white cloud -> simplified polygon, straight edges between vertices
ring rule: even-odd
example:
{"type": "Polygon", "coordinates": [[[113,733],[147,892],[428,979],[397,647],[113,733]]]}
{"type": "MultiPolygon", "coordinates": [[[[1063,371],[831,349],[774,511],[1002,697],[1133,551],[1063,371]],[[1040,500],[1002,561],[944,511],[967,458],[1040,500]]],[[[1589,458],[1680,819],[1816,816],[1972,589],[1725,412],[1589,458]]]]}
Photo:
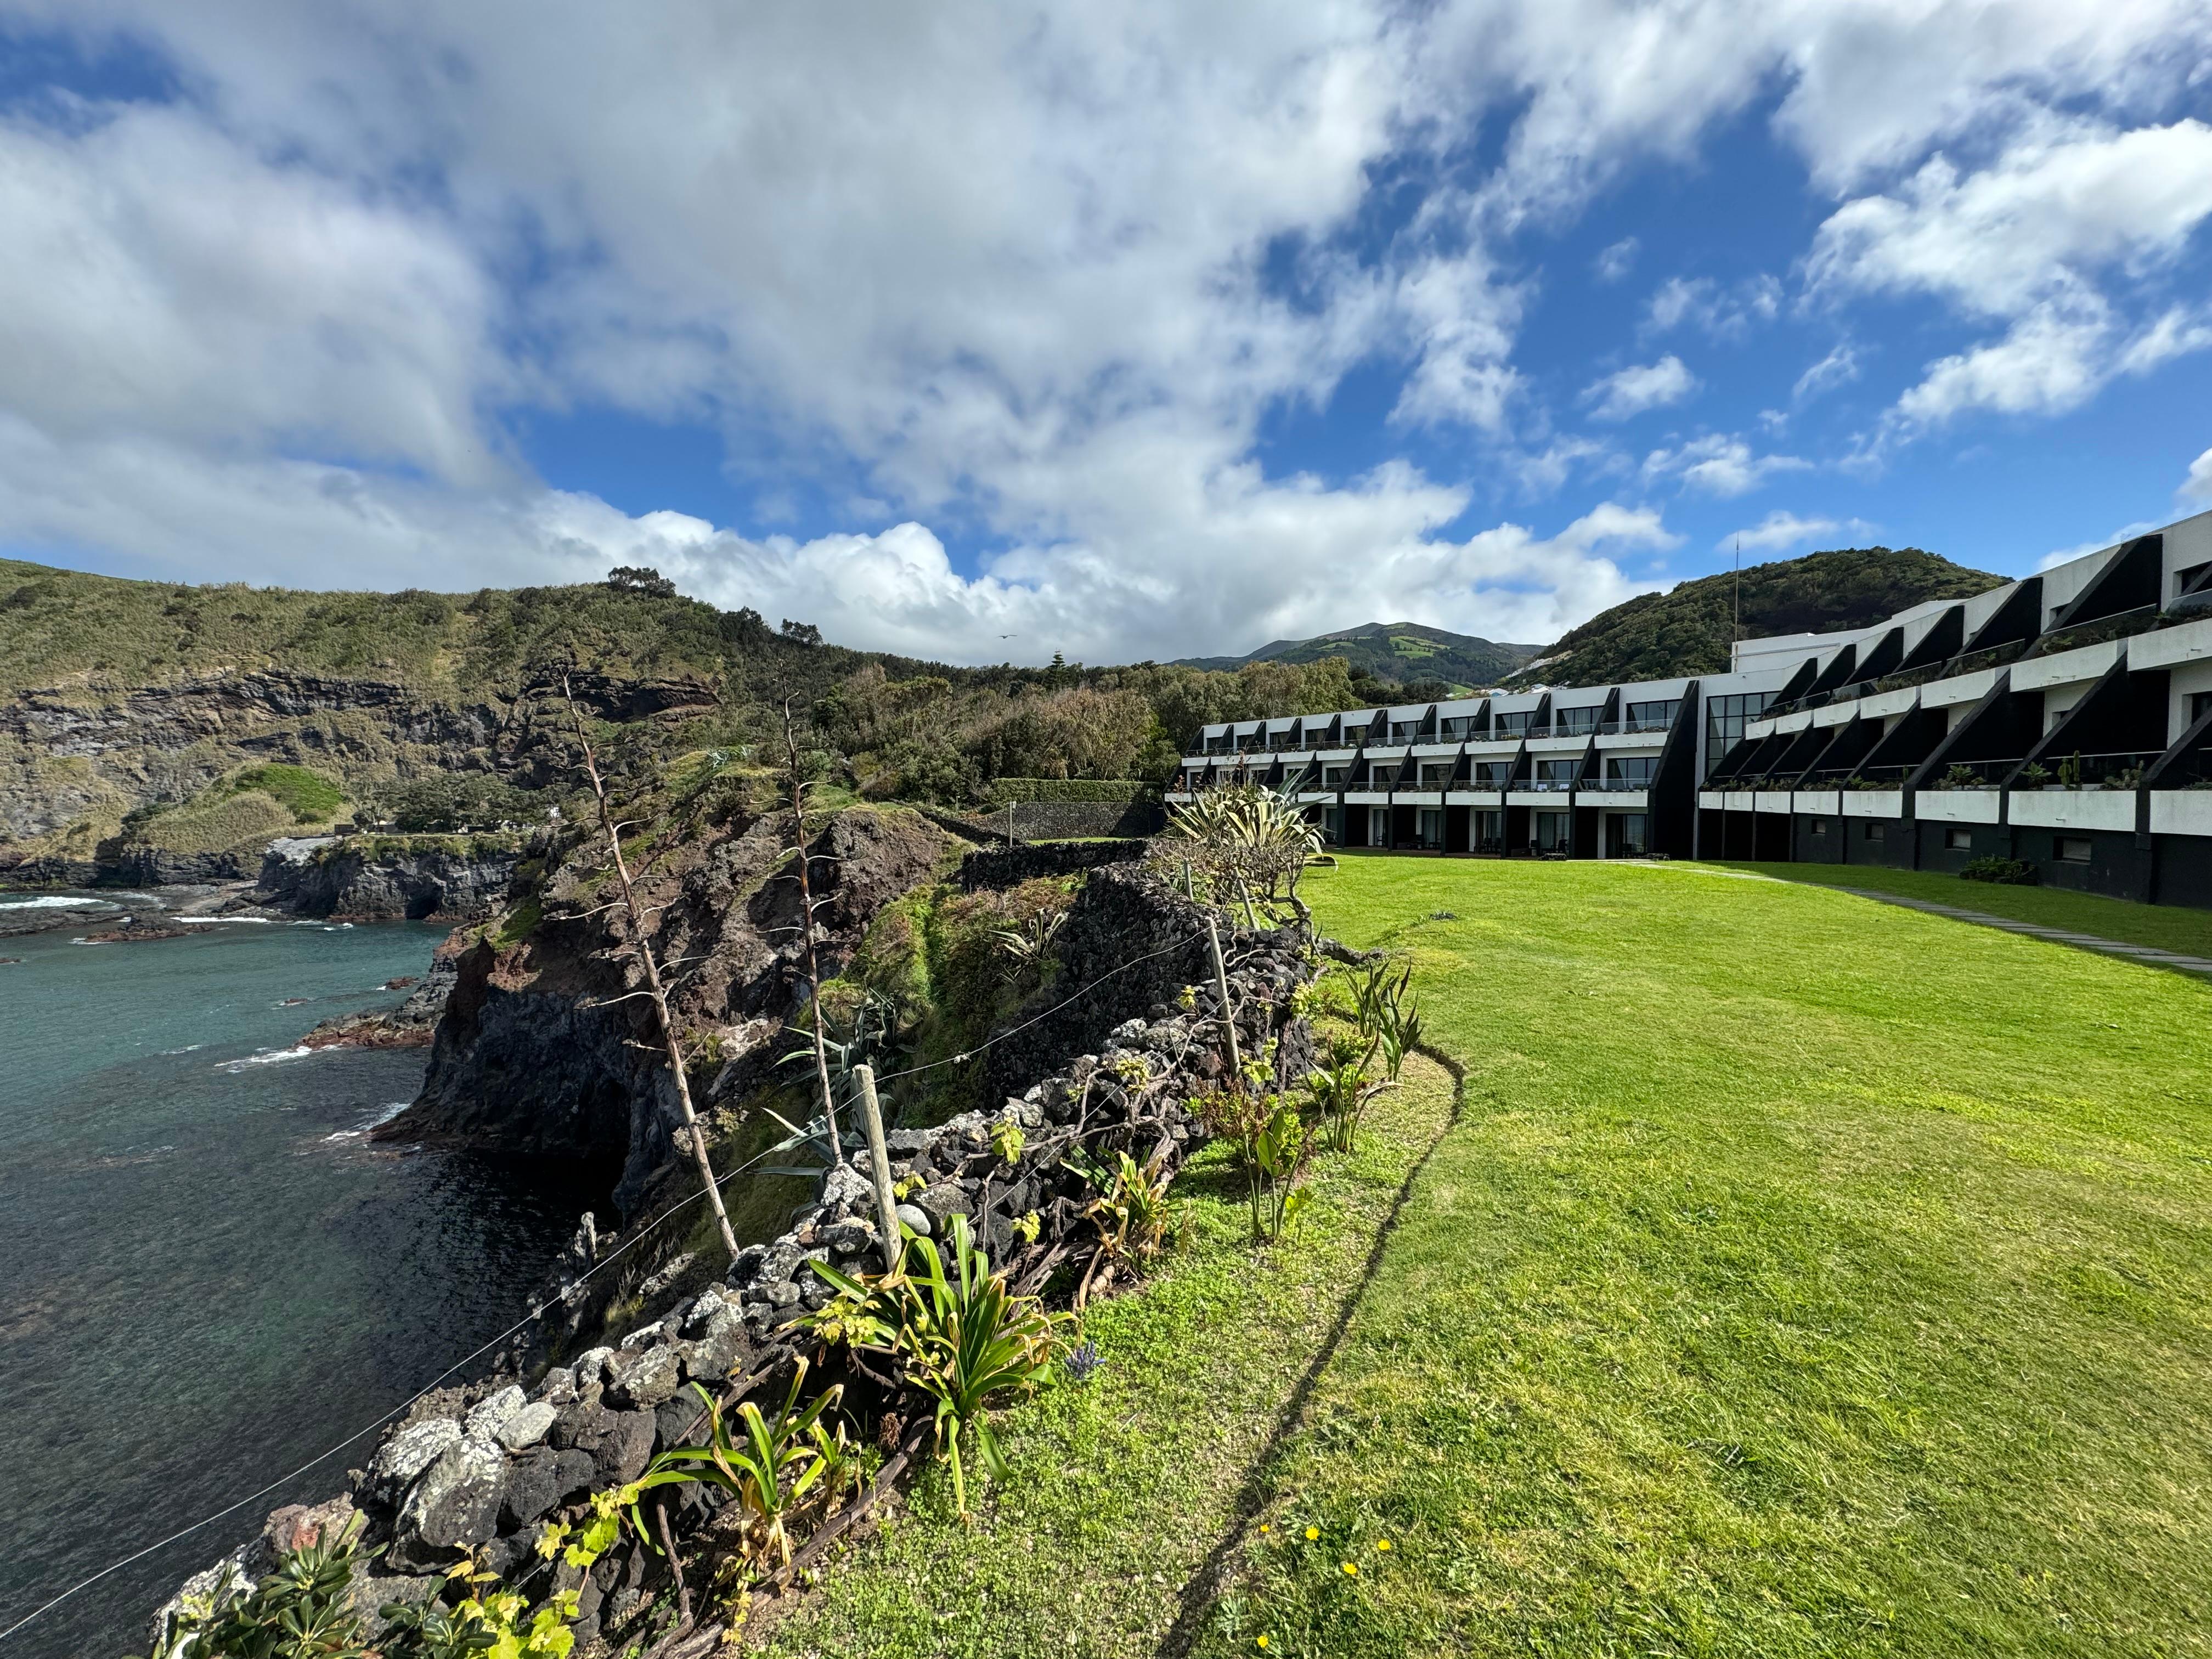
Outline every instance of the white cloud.
{"type": "Polygon", "coordinates": [[[1759,487],[1775,473],[1809,470],[1812,464],[1800,458],[1785,455],[1756,456],[1741,438],[1711,434],[1686,442],[1676,447],[1655,449],[1645,458],[1642,471],[1647,479],[1679,475],[1686,487],[1725,498],[1741,495],[1759,487]]]}
{"type": "MultiPolygon", "coordinates": [[[[2188,180],[2112,178],[2112,228],[2096,231],[2100,167],[2186,159],[2193,123],[2152,128],[2204,22],[2203,0],[2016,0],[2001,11],[1907,0],[1492,3],[1091,9],[740,7],[678,0],[612,10],[566,3],[289,7],[258,0],[0,0],[8,27],[73,32],[99,55],[119,31],[174,58],[179,100],[0,122],[0,537],[21,546],[88,547],[196,574],[396,586],[592,574],[634,546],[663,546],[695,588],[865,641],[995,658],[1003,631],[1092,657],[1172,654],[1241,628],[1291,633],[1389,609],[1529,639],[1633,589],[1614,561],[1668,532],[1605,507],[1558,533],[1460,528],[1486,472],[1556,489],[1577,472],[1593,495],[1624,457],[1556,437],[1515,353],[1540,281],[1516,232],[1569,220],[1628,167],[1691,160],[1715,128],[1780,90],[1775,128],[1826,190],[1893,207],[1837,210],[1834,295],[1917,283],[1963,307],[1973,272],[1937,256],[1946,227],[1998,238],[2008,212],[2034,222],[2013,287],[2078,327],[2081,295],[2032,272],[2033,258],[2109,283],[2161,267],[2196,200],[2188,180]],[[508,453],[512,415],[600,407],[722,429],[733,471],[768,498],[841,500],[878,534],[780,541],[544,489],[508,453]],[[1398,420],[1470,429],[1466,480],[1389,467],[1337,483],[1263,475],[1253,459],[1271,413],[1324,405],[1351,367],[1404,366],[1398,420]],[[1414,180],[1427,195],[1384,246],[1358,236],[1379,179],[1414,180]],[[1459,181],[1469,136],[1505,121],[1496,167],[1459,181]],[[966,575],[938,541],[953,528],[996,551],[966,575]],[[1998,163],[1939,177],[1923,164],[1935,144],[1998,163]]],[[[2075,385],[2197,348],[2197,313],[2152,323],[2114,296],[2075,385]]],[[[1696,380],[1673,356],[1591,388],[1601,419],[1681,401],[1696,380]]],[[[1773,289],[1738,285],[1686,303],[1676,324],[1739,330],[1773,308],[1773,289]]],[[[1674,466],[1696,489],[1723,489],[1777,461],[1718,449],[1674,466]]],[[[2036,376],[1972,356],[1945,373],[1969,402],[2036,376]]],[[[1932,388],[1922,419],[1966,404],[1932,388]]]]}
{"type": "Polygon", "coordinates": [[[1676,355],[1669,354],[1652,364],[1627,367],[1592,384],[1582,395],[1582,402],[1590,406],[1594,419],[1620,421],[1646,411],[1681,403],[1698,389],[1699,382],[1676,355]]]}
{"type": "Polygon", "coordinates": [[[2131,335],[2123,329],[2103,301],[2093,296],[2038,306],[2014,324],[2002,338],[1929,364],[1922,380],[1899,398],[1893,415],[1896,429],[1942,423],[1971,410],[1984,410],[2001,414],[2050,416],[2065,413],[2086,403],[2109,381],[2120,375],[2146,374],[2173,356],[2212,347],[2212,326],[2200,317],[2171,311],[2131,335]]]}
{"type": "Polygon", "coordinates": [[[2182,499],[2197,502],[2212,502],[2212,448],[2209,448],[2191,463],[2186,477],[2178,493],[2182,499]]]}
{"type": "Polygon", "coordinates": [[[1801,404],[1816,398],[1832,388],[1856,380],[1860,373],[1856,350],[1849,342],[1839,343],[1823,358],[1808,367],[1800,376],[1792,387],[1792,404],[1801,404]]]}
{"type": "Polygon", "coordinates": [[[1772,320],[1778,313],[1783,290],[1778,279],[1762,273],[1724,289],[1711,278],[1670,278],[1654,293],[1647,307],[1647,323],[1655,332],[1666,332],[1688,323],[1719,338],[1741,339],[1757,324],[1772,320]]]}
{"type": "MultiPolygon", "coordinates": [[[[1846,527],[1843,521],[1826,517],[1803,517],[1784,510],[1776,510],[1757,525],[1735,531],[1716,544],[1720,550],[1732,551],[1740,544],[1744,550],[1757,552],[1780,551],[1814,539],[1830,537],[1846,527]]],[[[1854,522],[1851,527],[1856,531],[1866,528],[1854,522]]]]}
{"type": "Polygon", "coordinates": [[[1632,234],[1612,244],[1601,251],[1594,262],[1594,272],[1598,281],[1609,284],[1622,281],[1633,268],[1641,248],[1640,239],[1632,234]]]}
{"type": "Polygon", "coordinates": [[[1808,264],[1814,283],[1865,291],[1929,291],[1945,294],[1985,315],[2014,316],[2059,294],[2083,289],[2098,270],[2117,264],[2140,265],[2171,259],[2212,210],[2212,128],[2194,119],[2123,132],[2085,123],[2032,137],[2008,149],[1993,167],[1966,175],[1946,156],[1931,158],[1895,196],[1869,196],[1846,203],[1821,225],[1808,264]]]}

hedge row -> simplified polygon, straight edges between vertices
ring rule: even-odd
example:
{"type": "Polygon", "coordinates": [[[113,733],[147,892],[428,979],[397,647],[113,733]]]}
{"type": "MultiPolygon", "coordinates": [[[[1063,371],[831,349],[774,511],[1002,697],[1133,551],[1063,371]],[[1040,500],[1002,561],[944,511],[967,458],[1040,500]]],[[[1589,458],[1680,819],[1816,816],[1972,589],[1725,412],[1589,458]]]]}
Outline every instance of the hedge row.
{"type": "Polygon", "coordinates": [[[1158,787],[1140,780],[1007,778],[997,779],[990,787],[987,798],[991,805],[1002,807],[1010,802],[1093,802],[1123,803],[1157,799],[1158,787]]]}

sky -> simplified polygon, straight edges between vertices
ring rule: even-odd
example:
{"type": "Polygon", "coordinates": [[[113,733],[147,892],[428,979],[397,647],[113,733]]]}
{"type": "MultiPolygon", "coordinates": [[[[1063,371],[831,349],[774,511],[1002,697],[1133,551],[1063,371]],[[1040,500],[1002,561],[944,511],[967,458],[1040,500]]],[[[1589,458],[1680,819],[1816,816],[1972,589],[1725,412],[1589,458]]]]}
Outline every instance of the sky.
{"type": "Polygon", "coordinates": [[[0,0],[0,553],[120,575],[386,590],[595,580],[614,564],[652,564],[702,599],[817,624],[835,641],[960,662],[1165,659],[1401,618],[1533,645],[1635,593],[1746,562],[1842,545],[1916,546],[2013,575],[2212,503],[2212,0],[1691,0],[1050,5],[392,0],[0,0]]]}

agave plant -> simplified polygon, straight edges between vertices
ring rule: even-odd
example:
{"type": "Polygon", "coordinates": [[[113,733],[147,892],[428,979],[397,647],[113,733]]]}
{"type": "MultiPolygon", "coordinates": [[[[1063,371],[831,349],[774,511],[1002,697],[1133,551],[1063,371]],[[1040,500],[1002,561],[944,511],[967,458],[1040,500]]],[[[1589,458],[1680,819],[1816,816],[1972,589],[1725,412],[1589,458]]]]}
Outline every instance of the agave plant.
{"type": "Polygon", "coordinates": [[[808,1366],[799,1360],[784,1403],[773,1418],[767,1417],[753,1401],[744,1401],[738,1409],[740,1435],[733,1439],[714,1396],[695,1382],[708,1417],[709,1437],[706,1444],[671,1449],[655,1456],[641,1477],[626,1489],[631,1520],[640,1536],[651,1542],[637,1506],[642,1493],[658,1486],[696,1482],[712,1486],[736,1496],[757,1529],[757,1547],[763,1555],[773,1550],[787,1565],[792,1553],[786,1521],[836,1460],[826,1455],[818,1431],[822,1416],[842,1400],[842,1384],[834,1386],[802,1407],[799,1402],[808,1366]]]}
{"type": "Polygon", "coordinates": [[[1297,888],[1307,862],[1322,846],[1317,829],[1305,819],[1304,810],[1289,793],[1253,786],[1238,786],[1206,792],[1173,810],[1156,858],[1187,865],[1205,879],[1217,900],[1234,896],[1243,902],[1249,921],[1255,921],[1254,905],[1287,905],[1303,921],[1308,915],[1297,888]]]}
{"type": "Polygon", "coordinates": [[[1038,910],[1018,927],[994,930],[994,945],[1004,960],[1004,971],[1010,980],[1027,978],[1041,982],[1054,941],[1067,919],[1068,912],[1038,910]]]}
{"type": "Polygon", "coordinates": [[[898,1273],[859,1279],[816,1261],[814,1269],[837,1293],[812,1322],[823,1332],[833,1309],[838,1330],[850,1345],[898,1356],[908,1382],[933,1399],[936,1437],[951,1468],[958,1512],[968,1515],[960,1443],[970,1428],[987,1472],[1002,1480],[1007,1471],[986,1414],[989,1400],[1007,1389],[1031,1385],[1067,1348],[1068,1316],[1048,1314],[1036,1297],[1017,1296],[973,1239],[965,1216],[951,1217],[952,1259],[949,1267],[932,1238],[910,1237],[898,1273]]]}

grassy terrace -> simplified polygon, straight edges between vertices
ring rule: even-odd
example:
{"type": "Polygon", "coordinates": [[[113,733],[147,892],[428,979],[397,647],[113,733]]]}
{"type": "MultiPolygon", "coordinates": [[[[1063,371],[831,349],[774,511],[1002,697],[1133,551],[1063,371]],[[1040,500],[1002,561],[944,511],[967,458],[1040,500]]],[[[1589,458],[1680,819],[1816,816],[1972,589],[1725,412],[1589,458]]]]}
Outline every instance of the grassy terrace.
{"type": "Polygon", "coordinates": [[[1304,1246],[1253,1259],[1212,1158],[1190,1175],[1201,1241],[1146,1291],[1094,1315],[1105,1376],[1008,1413],[1019,1482],[963,1528],[934,1476],[885,1538],[860,1547],[769,1640],[777,1651],[1094,1654],[2180,1654],[2212,1652],[2211,988],[2180,976],[1791,883],[1747,881],[1687,866],[1364,860],[1310,882],[1322,924],[1352,942],[1413,951],[1435,1042],[1468,1068],[1466,1108],[1421,1167],[1369,1273],[1364,1249],[1442,1110],[1436,1076],[1400,1099],[1352,1167],[1322,1166],[1323,1200],[1304,1246]]]}
{"type": "Polygon", "coordinates": [[[1871,890],[1978,911],[2010,919],[2193,955],[2212,956],[2212,912],[2177,906],[2156,906],[2039,886],[2013,886],[1966,881],[1950,873],[1843,865],[1746,862],[1720,866],[1793,881],[1871,890]]]}

